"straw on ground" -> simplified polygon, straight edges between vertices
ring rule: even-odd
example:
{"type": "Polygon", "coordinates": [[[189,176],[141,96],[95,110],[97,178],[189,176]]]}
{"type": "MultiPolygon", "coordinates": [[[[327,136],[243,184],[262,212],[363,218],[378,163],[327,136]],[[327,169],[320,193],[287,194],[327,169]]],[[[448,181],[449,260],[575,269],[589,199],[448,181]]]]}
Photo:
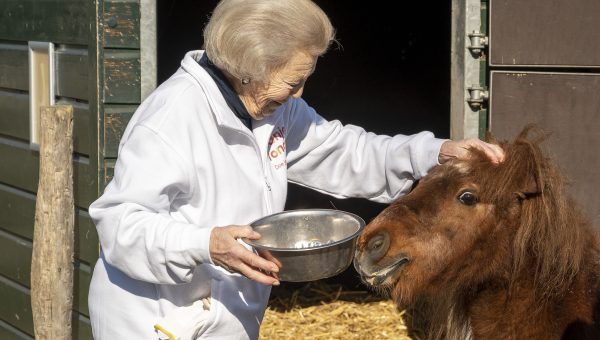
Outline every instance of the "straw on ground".
{"type": "Polygon", "coordinates": [[[315,281],[307,284],[299,289],[280,292],[272,296],[261,327],[260,340],[285,339],[301,339],[305,340],[322,339],[387,339],[410,340],[403,318],[404,311],[400,311],[393,302],[366,290],[346,290],[340,285],[326,284],[320,281],[315,281]]]}

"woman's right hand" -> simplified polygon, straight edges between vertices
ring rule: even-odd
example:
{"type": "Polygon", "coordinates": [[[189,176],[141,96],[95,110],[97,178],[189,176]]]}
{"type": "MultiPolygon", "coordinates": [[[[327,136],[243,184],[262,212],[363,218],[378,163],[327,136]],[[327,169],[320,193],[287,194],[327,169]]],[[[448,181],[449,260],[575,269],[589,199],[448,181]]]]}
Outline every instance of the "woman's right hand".
{"type": "Polygon", "coordinates": [[[231,272],[237,272],[253,280],[266,285],[279,285],[280,283],[276,275],[279,271],[279,266],[274,262],[267,260],[247,249],[236,240],[240,238],[246,238],[252,240],[256,240],[260,238],[260,234],[256,232],[249,226],[229,225],[231,226],[219,227],[213,228],[210,238],[209,251],[213,262],[231,272]],[[272,277],[264,273],[273,273],[272,277]]]}

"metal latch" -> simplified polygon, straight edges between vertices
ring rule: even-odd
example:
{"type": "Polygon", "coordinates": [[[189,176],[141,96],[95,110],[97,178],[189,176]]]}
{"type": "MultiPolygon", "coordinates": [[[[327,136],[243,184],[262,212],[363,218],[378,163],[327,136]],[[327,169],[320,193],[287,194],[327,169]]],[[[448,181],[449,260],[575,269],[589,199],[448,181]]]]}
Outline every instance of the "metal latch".
{"type": "Polygon", "coordinates": [[[489,91],[484,89],[481,85],[475,84],[468,88],[467,89],[469,93],[469,97],[467,100],[468,104],[475,110],[481,109],[483,103],[488,101],[489,97],[489,91]]]}
{"type": "Polygon", "coordinates": [[[468,48],[471,52],[473,54],[477,56],[481,55],[482,51],[485,49],[488,44],[488,38],[485,34],[478,31],[479,30],[474,30],[473,32],[468,34],[470,45],[468,48]]]}

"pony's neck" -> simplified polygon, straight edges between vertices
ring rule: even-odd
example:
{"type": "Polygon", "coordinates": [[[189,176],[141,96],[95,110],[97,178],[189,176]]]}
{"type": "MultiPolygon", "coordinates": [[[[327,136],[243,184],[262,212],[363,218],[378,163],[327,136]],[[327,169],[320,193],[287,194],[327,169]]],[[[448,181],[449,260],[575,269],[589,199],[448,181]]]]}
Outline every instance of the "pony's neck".
{"type": "Polygon", "coordinates": [[[580,324],[598,331],[594,325],[600,325],[600,270],[600,251],[596,240],[590,240],[593,245],[588,247],[580,271],[565,291],[552,296],[547,296],[542,302],[537,294],[534,280],[530,274],[522,273],[509,289],[509,284],[480,286],[479,291],[466,302],[466,310],[471,326],[474,339],[491,339],[495,338],[510,339],[529,339],[554,338],[559,339],[563,336],[563,332],[574,324],[580,324]],[[553,330],[557,334],[550,334],[553,330]]]}
{"type": "MultiPolygon", "coordinates": [[[[519,338],[526,339],[535,339],[539,327],[539,334],[547,335],[548,329],[562,329],[562,327],[556,327],[556,324],[552,324],[552,320],[543,320],[543,316],[548,314],[543,307],[536,305],[532,287],[523,286],[513,287],[509,296],[509,289],[495,286],[481,291],[468,307],[468,312],[474,339],[515,339],[519,338]]],[[[560,338],[559,334],[555,335],[560,338]]]]}

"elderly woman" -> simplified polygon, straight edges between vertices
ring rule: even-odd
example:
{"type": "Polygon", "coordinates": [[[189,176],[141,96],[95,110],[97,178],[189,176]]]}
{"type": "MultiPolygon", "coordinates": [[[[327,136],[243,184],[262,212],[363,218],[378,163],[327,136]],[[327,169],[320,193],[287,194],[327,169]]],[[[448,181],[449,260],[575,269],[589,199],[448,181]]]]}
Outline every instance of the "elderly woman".
{"type": "Polygon", "coordinates": [[[89,305],[94,337],[98,339],[193,339],[197,338],[256,339],[272,285],[278,285],[278,264],[258,255],[237,239],[261,237],[246,224],[256,219],[284,210],[288,181],[339,197],[361,197],[380,202],[388,202],[408,191],[413,183],[435,165],[452,157],[468,157],[468,147],[475,147],[486,151],[492,160],[499,162],[504,156],[499,149],[476,139],[460,141],[436,139],[429,131],[411,135],[382,136],[367,132],[358,127],[325,120],[301,98],[305,82],[315,69],[317,60],[334,40],[334,31],[326,14],[310,0],[223,0],[218,5],[204,31],[205,50],[186,53],[179,70],[142,103],[132,118],[122,138],[113,179],[101,197],[92,204],[89,211],[97,227],[102,251],[94,270],[89,296],[89,305]]]}

